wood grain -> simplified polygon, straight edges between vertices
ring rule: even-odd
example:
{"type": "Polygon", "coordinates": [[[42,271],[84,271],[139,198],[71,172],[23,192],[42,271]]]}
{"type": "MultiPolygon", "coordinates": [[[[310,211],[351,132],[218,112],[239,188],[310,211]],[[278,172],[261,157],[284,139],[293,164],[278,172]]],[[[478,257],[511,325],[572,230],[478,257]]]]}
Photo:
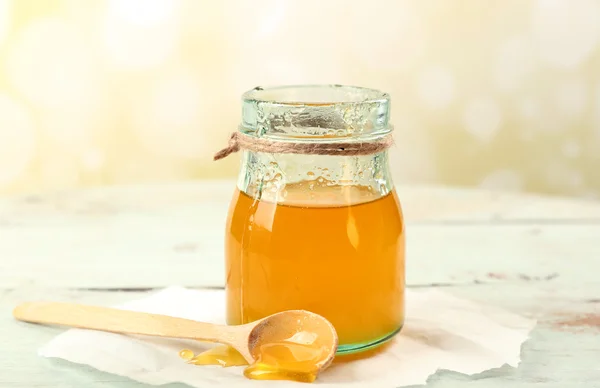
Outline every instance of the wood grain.
{"type": "MultiPolygon", "coordinates": [[[[218,325],[162,315],[73,303],[55,302],[24,302],[13,309],[13,317],[18,320],[31,323],[65,326],[71,328],[89,329],[117,333],[200,340],[207,342],[222,342],[229,345],[247,347],[248,339],[239,336],[240,330],[235,330],[235,327],[218,325]],[[241,339],[241,344],[236,343],[241,339]]],[[[247,334],[252,330],[247,328],[247,334]]]]}

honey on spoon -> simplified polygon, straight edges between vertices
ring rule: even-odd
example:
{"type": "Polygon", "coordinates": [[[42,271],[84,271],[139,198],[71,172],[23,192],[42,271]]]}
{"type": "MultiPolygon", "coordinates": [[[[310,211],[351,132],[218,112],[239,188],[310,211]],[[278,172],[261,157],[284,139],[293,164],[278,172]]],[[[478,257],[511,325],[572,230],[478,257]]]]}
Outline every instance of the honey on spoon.
{"type": "MultiPolygon", "coordinates": [[[[321,316],[304,310],[292,310],[281,312],[251,323],[235,326],[219,325],[160,315],[101,307],[65,303],[43,302],[33,302],[17,306],[13,312],[14,318],[26,322],[57,325],[111,332],[197,340],[221,343],[235,349],[239,355],[237,362],[245,361],[249,365],[243,374],[250,379],[267,380],[279,379],[308,382],[314,381],[317,375],[331,364],[336,353],[338,342],[337,334],[331,323],[321,316]]],[[[218,358],[220,349],[207,356],[205,361],[218,358]]],[[[228,359],[227,353],[221,354],[222,358],[231,360],[235,353],[230,350],[228,359]]],[[[189,352],[183,351],[183,355],[191,361],[189,352]]],[[[199,359],[198,364],[209,364],[199,359]]]]}
{"type": "MultiPolygon", "coordinates": [[[[250,379],[265,380],[290,380],[302,382],[313,382],[319,372],[317,365],[322,358],[327,356],[328,348],[325,344],[318,344],[318,334],[308,331],[300,331],[281,341],[263,343],[259,348],[255,362],[245,369],[244,375],[250,379]]],[[[221,345],[196,355],[191,350],[185,349],[180,352],[179,356],[190,364],[199,365],[220,365],[224,367],[249,365],[239,352],[227,345],[221,345]]]]}

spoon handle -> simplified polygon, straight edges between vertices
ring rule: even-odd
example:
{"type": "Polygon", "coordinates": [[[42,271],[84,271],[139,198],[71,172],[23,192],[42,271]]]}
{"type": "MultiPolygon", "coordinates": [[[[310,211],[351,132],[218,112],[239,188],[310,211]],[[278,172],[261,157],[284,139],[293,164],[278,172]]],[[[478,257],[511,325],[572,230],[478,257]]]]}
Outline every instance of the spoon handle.
{"type": "Polygon", "coordinates": [[[229,344],[234,340],[236,330],[232,327],[218,325],[161,315],[145,313],[102,307],[66,303],[48,302],[32,302],[19,305],[14,309],[13,314],[16,319],[27,322],[65,326],[118,333],[147,335],[152,336],[193,339],[212,342],[218,342],[229,344]]]}

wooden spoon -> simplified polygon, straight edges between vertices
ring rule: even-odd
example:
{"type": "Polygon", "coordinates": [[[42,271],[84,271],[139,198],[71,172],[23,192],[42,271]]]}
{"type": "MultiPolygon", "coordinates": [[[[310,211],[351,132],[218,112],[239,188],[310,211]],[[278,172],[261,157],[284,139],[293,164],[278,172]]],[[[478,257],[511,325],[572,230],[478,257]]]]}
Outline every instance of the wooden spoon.
{"type": "Polygon", "coordinates": [[[112,308],[53,302],[30,302],[17,306],[12,313],[17,320],[34,323],[58,325],[118,333],[189,339],[221,343],[234,347],[251,365],[257,357],[261,345],[280,342],[290,338],[296,333],[304,331],[316,334],[315,347],[324,347],[329,349],[316,364],[320,371],[325,369],[333,360],[338,344],[337,334],[331,323],[321,316],[304,310],[291,310],[277,313],[257,321],[242,325],[233,326],[219,325],[161,315],[129,311],[112,308]]]}

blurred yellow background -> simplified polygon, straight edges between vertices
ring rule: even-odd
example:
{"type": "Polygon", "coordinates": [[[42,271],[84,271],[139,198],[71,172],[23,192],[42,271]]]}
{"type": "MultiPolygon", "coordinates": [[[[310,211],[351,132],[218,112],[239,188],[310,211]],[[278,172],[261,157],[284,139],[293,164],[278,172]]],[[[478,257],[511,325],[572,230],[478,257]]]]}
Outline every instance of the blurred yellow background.
{"type": "Polygon", "coordinates": [[[0,0],[0,195],[101,185],[227,177],[237,175],[237,158],[212,163],[212,153],[222,147],[239,122],[241,93],[259,84],[338,83],[378,88],[391,93],[397,145],[393,152],[392,167],[402,183],[434,183],[593,197],[600,195],[600,61],[600,1],[590,0],[423,0],[305,0],[301,1],[101,0],[0,0]]]}

